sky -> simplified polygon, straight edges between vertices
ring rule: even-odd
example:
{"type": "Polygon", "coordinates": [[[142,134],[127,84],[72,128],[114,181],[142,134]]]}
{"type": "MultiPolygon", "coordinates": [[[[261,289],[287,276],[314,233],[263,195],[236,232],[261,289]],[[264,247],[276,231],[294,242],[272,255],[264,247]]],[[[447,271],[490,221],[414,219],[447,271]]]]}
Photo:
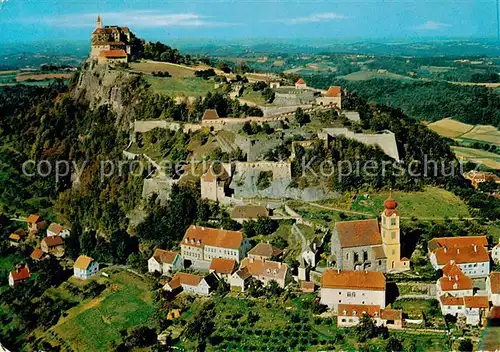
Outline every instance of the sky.
{"type": "Polygon", "coordinates": [[[150,40],[188,39],[199,38],[224,40],[259,39],[328,38],[341,40],[389,38],[398,39],[421,38],[495,38],[497,30],[496,0],[306,0],[189,0],[129,0],[125,1],[109,0],[0,0],[0,42],[25,42],[47,40],[88,40],[95,25],[96,14],[101,14],[105,25],[115,25],[128,26],[140,37],[150,40]]]}

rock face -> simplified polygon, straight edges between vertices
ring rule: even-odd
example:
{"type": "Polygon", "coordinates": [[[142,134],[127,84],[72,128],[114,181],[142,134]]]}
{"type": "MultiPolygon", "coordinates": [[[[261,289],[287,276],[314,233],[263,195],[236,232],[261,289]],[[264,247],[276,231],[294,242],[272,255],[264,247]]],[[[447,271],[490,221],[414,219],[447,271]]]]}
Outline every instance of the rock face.
{"type": "Polygon", "coordinates": [[[81,73],[73,93],[74,98],[79,99],[83,99],[89,102],[91,108],[95,109],[106,104],[117,115],[116,126],[118,131],[129,130],[135,118],[134,113],[134,103],[140,102],[141,90],[146,89],[140,85],[140,75],[104,65],[99,65],[94,61],[87,61],[84,68],[81,73]]]}

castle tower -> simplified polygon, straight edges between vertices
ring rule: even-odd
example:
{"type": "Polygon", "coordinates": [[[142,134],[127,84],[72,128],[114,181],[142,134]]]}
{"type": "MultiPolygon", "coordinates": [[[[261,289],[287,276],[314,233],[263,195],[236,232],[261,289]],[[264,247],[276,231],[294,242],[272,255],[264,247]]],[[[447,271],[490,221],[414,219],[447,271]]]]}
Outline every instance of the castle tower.
{"type": "Polygon", "coordinates": [[[398,211],[396,210],[398,203],[390,196],[384,203],[384,210],[381,215],[381,222],[380,226],[381,232],[382,242],[385,254],[387,258],[387,271],[389,272],[401,268],[400,257],[401,253],[400,238],[400,219],[398,211]]]}
{"type": "Polygon", "coordinates": [[[100,28],[99,29],[103,28],[103,25],[102,20],[99,14],[97,17],[96,26],[96,28],[100,28]]]}

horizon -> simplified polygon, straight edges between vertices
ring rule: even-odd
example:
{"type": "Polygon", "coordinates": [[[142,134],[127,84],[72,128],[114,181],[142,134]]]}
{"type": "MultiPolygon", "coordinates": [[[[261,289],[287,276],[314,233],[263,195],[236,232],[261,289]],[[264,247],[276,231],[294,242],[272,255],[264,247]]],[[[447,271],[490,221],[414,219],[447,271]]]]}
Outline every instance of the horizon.
{"type": "Polygon", "coordinates": [[[224,41],[247,40],[314,40],[357,41],[394,40],[398,41],[472,39],[497,39],[496,0],[473,1],[465,0],[458,2],[447,0],[422,3],[415,0],[405,1],[400,0],[386,1],[380,0],[348,1],[274,2],[250,1],[242,3],[212,0],[165,2],[151,1],[146,5],[138,0],[133,0],[126,3],[115,0],[100,1],[91,0],[84,4],[79,2],[72,3],[50,0],[40,3],[34,1],[0,0],[0,29],[4,35],[0,39],[1,43],[32,42],[57,39],[68,40],[86,40],[95,26],[96,16],[100,14],[105,25],[128,26],[139,37],[154,41],[191,40],[206,40],[215,39],[224,41]]]}

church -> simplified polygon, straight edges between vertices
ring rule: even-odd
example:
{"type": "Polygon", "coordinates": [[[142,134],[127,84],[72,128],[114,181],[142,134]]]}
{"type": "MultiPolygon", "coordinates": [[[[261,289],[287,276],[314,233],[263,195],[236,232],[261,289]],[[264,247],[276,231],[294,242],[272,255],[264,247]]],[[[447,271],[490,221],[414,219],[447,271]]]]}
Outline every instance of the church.
{"type": "Polygon", "coordinates": [[[119,62],[125,63],[129,61],[130,57],[133,53],[133,44],[135,37],[128,27],[108,26],[103,26],[103,22],[100,16],[97,16],[96,27],[92,33],[91,40],[91,47],[90,58],[96,60],[100,63],[119,62]]]}
{"type": "Polygon", "coordinates": [[[401,258],[400,229],[400,218],[397,209],[397,202],[390,196],[384,203],[384,210],[381,215],[381,219],[380,224],[377,219],[336,222],[332,238],[332,255],[335,257],[337,268],[343,270],[360,270],[381,272],[385,273],[406,271],[410,269],[409,259],[405,258],[401,258]]]}

